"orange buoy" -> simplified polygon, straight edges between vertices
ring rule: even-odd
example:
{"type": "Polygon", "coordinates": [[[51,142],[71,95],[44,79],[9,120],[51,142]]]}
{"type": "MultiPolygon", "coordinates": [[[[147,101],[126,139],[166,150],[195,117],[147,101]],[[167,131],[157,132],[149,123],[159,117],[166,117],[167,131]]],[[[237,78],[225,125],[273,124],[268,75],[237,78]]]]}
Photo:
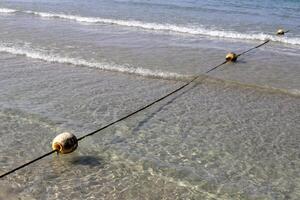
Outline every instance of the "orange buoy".
{"type": "Polygon", "coordinates": [[[52,144],[52,148],[53,150],[57,150],[58,153],[65,154],[73,152],[77,147],[78,145],[78,141],[75,135],[72,134],[68,132],[65,132],[58,135],[53,139],[52,144]]]}
{"type": "Polygon", "coordinates": [[[227,54],[226,57],[226,61],[235,62],[237,59],[237,55],[235,53],[231,52],[227,54]]]}

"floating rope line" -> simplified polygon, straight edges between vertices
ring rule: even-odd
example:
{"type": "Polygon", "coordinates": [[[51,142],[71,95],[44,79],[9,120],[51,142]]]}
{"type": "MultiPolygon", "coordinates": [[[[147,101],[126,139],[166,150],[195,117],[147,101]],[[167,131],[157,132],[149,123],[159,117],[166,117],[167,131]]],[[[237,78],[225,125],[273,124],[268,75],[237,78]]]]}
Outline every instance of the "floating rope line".
{"type": "MultiPolygon", "coordinates": [[[[196,76],[188,82],[174,90],[168,93],[162,97],[156,100],[125,116],[102,127],[79,138],[78,138],[77,142],[85,138],[93,135],[113,125],[130,117],[144,110],[161,101],[165,99],[175,93],[183,89],[192,83],[202,75],[200,74],[196,76]]],[[[2,178],[14,172],[31,164],[37,161],[54,153],[59,153],[59,152],[58,148],[57,150],[53,150],[37,158],[18,167],[1,175],[0,178],[2,178]]],[[[241,53],[237,55],[234,54],[235,59],[229,60],[227,60],[220,64],[212,68],[205,72],[205,74],[207,74],[212,71],[231,61],[234,62],[238,57],[247,53],[268,43],[270,41],[268,40],[267,40],[261,44],[241,53]]]]}
{"type": "Polygon", "coordinates": [[[268,43],[270,40],[266,40],[266,41],[259,45],[250,49],[239,54],[236,56],[238,57],[244,54],[248,53],[248,52],[260,47],[268,43]]]}

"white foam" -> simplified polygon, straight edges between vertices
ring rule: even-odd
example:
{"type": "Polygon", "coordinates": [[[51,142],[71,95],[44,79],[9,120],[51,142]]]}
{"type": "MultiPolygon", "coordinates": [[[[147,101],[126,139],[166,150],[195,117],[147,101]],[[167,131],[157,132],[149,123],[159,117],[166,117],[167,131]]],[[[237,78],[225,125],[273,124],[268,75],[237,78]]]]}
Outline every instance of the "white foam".
{"type": "Polygon", "coordinates": [[[17,10],[5,8],[0,8],[0,13],[12,13],[17,12],[17,10]]]}
{"type": "Polygon", "coordinates": [[[300,90],[298,89],[289,89],[289,92],[294,95],[299,96],[300,96],[300,90]]]}
{"type": "Polygon", "coordinates": [[[221,30],[214,30],[206,28],[198,27],[187,27],[170,24],[149,23],[133,20],[124,20],[108,19],[96,17],[85,17],[73,15],[50,13],[43,12],[25,11],[26,13],[40,16],[46,18],[58,18],[71,20],[79,22],[90,23],[96,23],[111,24],[130,27],[140,28],[150,30],[164,31],[180,33],[198,35],[202,35],[215,37],[236,39],[259,40],[263,41],[267,39],[276,42],[286,43],[287,44],[300,45],[300,38],[290,37],[288,38],[280,36],[275,36],[267,34],[261,33],[252,33],[254,34],[246,33],[241,33],[233,31],[221,30]]]}
{"type": "Polygon", "coordinates": [[[22,55],[30,58],[43,60],[43,61],[74,65],[77,66],[82,66],[94,68],[111,71],[126,73],[149,77],[153,77],[169,79],[183,79],[188,77],[188,76],[176,73],[171,72],[167,72],[142,68],[137,68],[129,66],[123,66],[115,64],[107,63],[91,62],[84,59],[78,58],[72,58],[64,57],[57,55],[46,54],[36,50],[26,48],[18,47],[14,47],[6,45],[0,44],[0,52],[5,52],[10,53],[16,55],[22,55]]]}

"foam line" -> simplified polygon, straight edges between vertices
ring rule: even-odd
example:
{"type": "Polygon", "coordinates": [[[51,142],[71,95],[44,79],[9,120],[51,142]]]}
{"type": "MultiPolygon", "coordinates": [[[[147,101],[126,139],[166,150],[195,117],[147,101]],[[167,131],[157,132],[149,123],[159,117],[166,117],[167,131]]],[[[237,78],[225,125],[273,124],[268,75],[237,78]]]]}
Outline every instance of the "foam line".
{"type": "Polygon", "coordinates": [[[257,40],[264,41],[268,39],[271,41],[294,45],[300,45],[300,38],[296,37],[285,37],[262,33],[242,33],[234,31],[224,30],[219,30],[207,28],[196,26],[181,26],[172,24],[164,23],[166,24],[158,23],[153,23],[145,22],[134,20],[127,20],[111,19],[96,17],[87,17],[75,15],[70,15],[64,14],[43,12],[29,11],[21,11],[12,9],[4,8],[0,8],[0,13],[13,13],[18,12],[38,16],[44,18],[54,18],[70,20],[82,23],[103,24],[108,24],[122,26],[130,27],[139,28],[147,30],[162,31],[176,33],[195,35],[201,35],[210,37],[227,38],[231,39],[250,40],[257,40]]]}
{"type": "Polygon", "coordinates": [[[290,37],[289,38],[273,35],[262,33],[240,33],[235,31],[217,30],[209,29],[207,28],[187,26],[188,27],[169,24],[151,23],[133,20],[124,20],[110,19],[95,17],[84,17],[75,15],[71,15],[51,13],[44,12],[24,11],[28,14],[33,14],[45,18],[55,18],[66,19],[79,22],[90,23],[95,23],[110,24],[122,26],[140,28],[148,30],[163,31],[178,33],[197,35],[201,35],[213,37],[225,38],[236,39],[257,40],[264,41],[268,39],[272,41],[295,45],[300,45],[300,38],[290,37]]]}
{"type": "Polygon", "coordinates": [[[66,64],[71,64],[77,66],[82,66],[104,70],[111,71],[126,73],[140,75],[138,76],[154,77],[168,79],[185,79],[189,76],[171,72],[165,72],[156,70],[152,70],[143,68],[137,68],[129,66],[126,66],[108,63],[92,62],[79,58],[75,58],[63,57],[59,55],[55,55],[47,54],[40,52],[36,50],[19,47],[14,47],[6,45],[0,44],[0,52],[5,52],[10,53],[16,55],[22,55],[30,58],[42,60],[48,62],[52,62],[66,64]]]}
{"type": "Polygon", "coordinates": [[[5,8],[0,8],[0,13],[13,13],[17,12],[17,10],[5,8]]]}

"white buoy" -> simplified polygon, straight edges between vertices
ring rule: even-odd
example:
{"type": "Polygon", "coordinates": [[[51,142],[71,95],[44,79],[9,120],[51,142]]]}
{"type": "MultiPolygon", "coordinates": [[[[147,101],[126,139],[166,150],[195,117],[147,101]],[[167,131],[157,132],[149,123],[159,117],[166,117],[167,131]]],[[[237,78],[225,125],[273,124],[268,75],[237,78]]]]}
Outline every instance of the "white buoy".
{"type": "Polygon", "coordinates": [[[237,55],[235,53],[231,52],[227,54],[226,57],[226,61],[235,62],[237,59],[237,55]]]}
{"type": "Polygon", "coordinates": [[[282,29],[278,29],[277,33],[275,34],[280,35],[284,35],[285,33],[286,32],[282,29]]]}
{"type": "Polygon", "coordinates": [[[58,135],[53,139],[52,144],[52,148],[53,150],[57,150],[58,153],[65,154],[73,152],[77,147],[78,145],[78,141],[75,135],[72,134],[68,132],[65,132],[58,135]]]}

